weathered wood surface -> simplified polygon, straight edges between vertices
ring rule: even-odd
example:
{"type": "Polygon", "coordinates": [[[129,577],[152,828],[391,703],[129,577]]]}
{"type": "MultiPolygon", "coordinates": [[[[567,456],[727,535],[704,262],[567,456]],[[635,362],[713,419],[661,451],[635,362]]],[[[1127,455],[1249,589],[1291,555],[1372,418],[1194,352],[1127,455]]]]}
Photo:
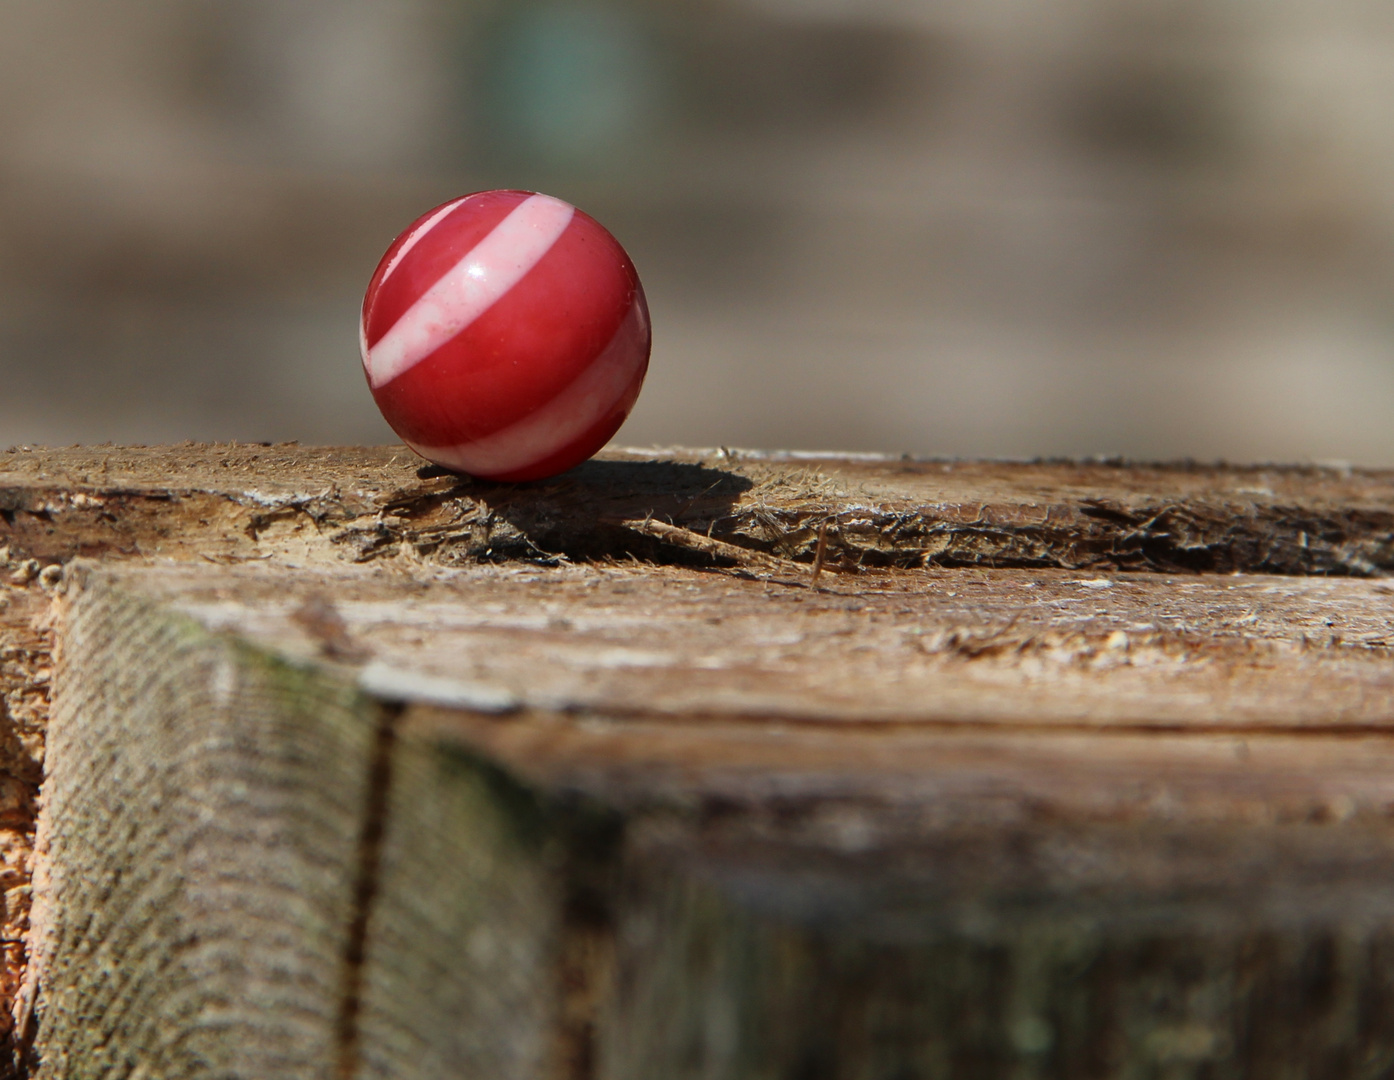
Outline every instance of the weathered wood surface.
{"type": "Polygon", "coordinates": [[[762,575],[715,575],[690,568],[580,565],[554,568],[506,567],[414,576],[411,589],[394,576],[347,579],[268,572],[265,566],[218,578],[163,568],[142,576],[142,586],[210,624],[270,637],[291,655],[315,654],[318,604],[331,604],[342,644],[327,638],[329,652],[360,650],[373,659],[364,676],[368,690],[388,693],[397,682],[419,695],[429,678],[444,699],[649,716],[682,715],[857,724],[1113,726],[1231,731],[1306,728],[1353,732],[1394,728],[1394,589],[1379,580],[1250,576],[1176,576],[1141,573],[1086,577],[1054,570],[864,572],[853,577],[827,575],[815,590],[806,568],[773,569],[762,575]]]}
{"type": "Polygon", "coordinates": [[[751,551],[811,559],[820,527],[827,521],[831,564],[1024,566],[1369,575],[1394,569],[1394,472],[1311,467],[965,462],[756,454],[726,451],[614,451],[555,480],[527,485],[496,485],[436,474],[400,447],[328,451],[294,446],[189,446],[173,448],[80,448],[0,454],[0,508],[16,550],[43,560],[83,555],[177,554],[195,541],[211,559],[293,554],[307,545],[363,561],[409,552],[437,562],[559,554],[582,558],[640,556],[673,563],[684,549],[698,562],[708,559],[705,537],[751,551]],[[679,527],[653,536],[652,523],[679,527]]]}
{"type": "MultiPolygon", "coordinates": [[[[409,590],[390,577],[188,566],[99,571],[78,563],[72,590],[136,595],[159,612],[247,642],[309,670],[326,663],[367,698],[436,708],[433,730],[458,738],[540,789],[576,791],[613,804],[783,798],[867,801],[899,808],[884,828],[916,827],[916,809],[932,796],[932,827],[990,826],[1006,848],[1014,825],[1118,826],[1100,879],[1123,889],[1183,888],[1186,872],[1263,903],[1251,874],[1306,874],[1298,855],[1308,845],[1317,889],[1336,902],[1334,868],[1346,859],[1341,882],[1367,881],[1376,904],[1389,884],[1373,872],[1394,818],[1394,699],[1384,647],[1290,641],[1254,620],[1251,596],[1225,607],[1223,595],[1256,579],[1181,580],[1137,575],[1104,590],[1053,571],[1000,571],[974,582],[955,572],[861,575],[853,586],[819,591],[680,568],[659,575],[633,565],[525,570],[484,566],[413,579],[409,590]],[[1190,602],[1199,625],[1194,638],[1155,651],[1123,640],[1142,612],[1190,602]],[[1155,851],[1128,850],[1149,824],[1176,831],[1175,851],[1159,866],[1155,851]],[[1264,848],[1275,835],[1292,849],[1280,861],[1264,848]],[[1223,631],[1232,612],[1247,612],[1228,643],[1223,631]],[[1068,602],[1087,592],[1085,614],[1068,602]]],[[[1259,578],[1266,596],[1288,601],[1314,624],[1361,606],[1378,623],[1384,595],[1371,582],[1259,578]]],[[[1297,885],[1295,876],[1273,902],[1298,908],[1297,885]]],[[[130,638],[123,630],[109,645],[123,667],[119,654],[130,638]]],[[[87,663],[66,669],[81,684],[87,663]]]]}
{"type": "MultiPolygon", "coordinates": [[[[988,724],[780,717],[709,708],[611,709],[580,652],[612,674],[615,644],[583,639],[622,624],[641,642],[655,614],[642,567],[553,569],[596,598],[575,619],[564,694],[504,683],[476,629],[480,616],[530,618],[493,645],[541,661],[560,633],[551,612],[534,610],[536,574],[495,567],[447,571],[398,611],[390,583],[343,575],[159,568],[113,571],[77,566],[69,577],[46,809],[47,881],[36,931],[37,1061],[89,1062],[122,1051],[158,1076],[243,1075],[325,1076],[345,1054],[362,1076],[833,1076],[1358,1075],[1394,1059],[1388,955],[1394,943],[1394,745],[1377,732],[1040,724],[988,724]],[[356,787],[334,778],[344,716],[356,716],[358,764],[337,771],[383,784],[373,815],[322,806],[356,787]],[[458,639],[454,677],[415,667],[401,628],[458,639]],[[255,870],[270,848],[279,874],[329,889],[289,891],[313,910],[320,937],[276,898],[276,877],[255,870]],[[132,847],[110,839],[113,819],[119,835],[161,845],[160,873],[131,875],[132,847]],[[63,875],[105,890],[98,918],[63,875]],[[166,837],[199,810],[227,825],[166,837]],[[377,821],[366,895],[361,840],[368,819],[377,821]],[[145,801],[149,788],[180,793],[189,810],[145,801]],[[387,767],[368,735],[388,723],[387,767]],[[299,1039],[275,1038],[291,1016],[305,1025],[299,1039]],[[322,777],[303,767],[306,748],[327,763],[322,777]],[[176,924],[150,935],[152,909],[176,924]],[[341,865],[358,837],[359,873],[341,865]],[[334,942],[357,960],[335,969],[334,942]],[[308,844],[302,819],[328,832],[308,844]],[[326,940],[318,968],[301,956],[326,940]]],[[[1122,665],[1092,669],[1101,689],[1122,665]]]]}
{"type": "Polygon", "coordinates": [[[509,487],[433,475],[400,449],[338,451],[246,446],[20,452],[0,456],[0,543],[8,543],[7,665],[10,888],[5,919],[34,947],[8,950],[28,1064],[41,1075],[732,1077],[1105,1076],[1376,1076],[1393,1067],[1394,746],[1390,616],[1394,475],[1354,470],[927,462],[620,451],[549,483],[509,487]],[[61,644],[33,925],[25,899],[54,624],[61,644]]]}

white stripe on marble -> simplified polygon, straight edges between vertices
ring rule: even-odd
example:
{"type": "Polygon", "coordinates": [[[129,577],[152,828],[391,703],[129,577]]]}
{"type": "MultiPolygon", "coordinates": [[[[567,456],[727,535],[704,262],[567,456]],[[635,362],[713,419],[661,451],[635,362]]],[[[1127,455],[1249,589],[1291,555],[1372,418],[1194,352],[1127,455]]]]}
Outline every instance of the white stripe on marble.
{"type": "Polygon", "coordinates": [[[369,351],[365,365],[371,386],[376,389],[422,361],[471,324],[518,283],[550,250],[570,223],[575,211],[569,204],[542,194],[528,197],[408,309],[369,351]]]}
{"type": "Polygon", "coordinates": [[[592,427],[625,395],[647,358],[643,352],[625,347],[634,339],[634,324],[645,316],[637,298],[613,339],[580,376],[538,411],[499,431],[469,443],[447,447],[429,447],[407,442],[412,449],[429,460],[466,473],[486,477],[517,471],[540,461],[574,441],[592,427]]]}
{"type": "Polygon", "coordinates": [[[446,216],[462,203],[469,196],[464,196],[442,206],[425,221],[420,224],[406,239],[387,265],[379,282],[379,289],[386,281],[410,250],[446,216]]]}

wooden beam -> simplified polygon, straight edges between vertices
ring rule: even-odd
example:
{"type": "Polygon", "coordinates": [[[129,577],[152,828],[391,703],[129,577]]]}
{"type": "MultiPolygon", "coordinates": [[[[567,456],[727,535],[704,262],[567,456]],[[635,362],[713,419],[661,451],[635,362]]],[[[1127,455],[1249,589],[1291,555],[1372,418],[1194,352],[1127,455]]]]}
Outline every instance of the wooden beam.
{"type": "MultiPolygon", "coordinates": [[[[791,626],[763,583],[680,568],[466,569],[403,590],[387,576],[159,567],[113,571],[75,566],[62,619],[67,642],[49,754],[48,876],[35,973],[40,1005],[37,1059],[120,1046],[161,1075],[195,1075],[146,1053],[148,1038],[102,1021],[137,962],[110,961],[94,986],[87,928],[116,943],[141,934],[152,905],[183,913],[186,936],[229,959],[211,981],[175,932],[160,935],[161,980],[139,1014],[167,1027],[205,993],[242,1019],[245,1030],[213,1029],[189,1060],[256,1075],[225,1046],[244,1046],[264,1010],[317,1019],[305,1062],[277,1059],[278,1075],[311,1075],[330,1056],[350,1075],[636,1075],[662,1061],[664,1075],[762,1075],[815,1053],[847,1071],[883,1051],[929,1076],[940,1057],[1020,1066],[1058,1049],[1075,1075],[1106,1045],[1135,1063],[1151,1052],[1208,1062],[1258,1060],[1235,1039],[1275,1040],[1319,1063],[1346,1045],[1384,1046],[1359,1018],[1377,994],[1394,884],[1394,749],[1376,712],[1361,735],[1349,722],[1357,703],[1381,693],[1348,680],[1282,721],[1233,719],[1209,669],[1243,680],[1243,660],[1191,657],[1154,686],[1170,716],[1135,712],[1127,660],[1099,653],[1033,674],[1040,712],[933,708],[915,714],[881,662],[897,618],[946,641],[958,609],[908,605],[891,581],[886,609],[846,611],[847,594],[805,592],[801,648],[824,617],[837,648],[760,651],[759,639],[791,626]],[[231,782],[253,808],[264,780],[283,798],[264,832],[223,828],[163,837],[191,813],[133,803],[119,748],[137,746],[149,775],[213,808],[197,777],[231,782]],[[1356,1004],[1337,1021],[1302,998],[1260,1010],[1228,989],[1253,949],[1270,950],[1250,975],[1282,988],[1308,952],[1338,940],[1346,951],[1332,976],[1356,1004]],[[285,951],[305,916],[271,912],[272,926],[238,922],[270,846],[294,894],[351,963],[297,967],[285,951]],[[692,629],[718,609],[737,620],[766,618],[728,643],[727,661],[692,629]],[[116,880],[164,899],[95,904],[67,883],[116,880]],[[817,669],[864,692],[811,707],[797,689],[817,669]],[[1205,1009],[1161,1022],[1151,994],[1213,994],[1205,1009]],[[1166,958],[1139,982],[1117,972],[1094,985],[1079,970],[1141,965],[1151,949],[1166,958]],[[106,840],[113,819],[159,846],[159,857],[106,840]],[[952,1017],[962,994],[992,1014],[972,1031],[957,1031],[952,1017]],[[888,1051],[876,1049],[865,1010],[889,1010],[888,1051]],[[120,697],[123,672],[144,672],[140,708],[120,697]],[[128,876],[131,862],[171,867],[161,885],[128,876]],[[993,965],[1026,982],[994,1003],[993,965]],[[1068,720],[1053,711],[1057,681],[1066,700],[1095,707],[1068,720]],[[203,882],[198,860],[250,870],[203,882]],[[315,843],[299,843],[301,817],[329,830],[315,843]],[[286,697],[264,691],[267,670],[297,689],[286,697]],[[795,989],[811,978],[828,987],[832,1002],[795,989]],[[1134,1006],[1104,1009],[1109,994],[1136,995],[1134,1006]],[[246,746],[224,745],[220,724],[246,736],[246,746]],[[340,716],[359,717],[343,752],[340,716]],[[1321,708],[1348,713],[1341,725],[1323,724],[1321,708]],[[297,885],[337,881],[333,895],[297,885]]],[[[1002,676],[974,682],[973,666],[1027,663],[1020,651],[947,650],[925,660],[952,700],[1002,700],[1002,676]]],[[[1259,658],[1269,682],[1291,689],[1318,648],[1259,658]]],[[[1128,618],[1135,596],[1093,588],[1090,619],[1128,618]]],[[[1019,573],[986,574],[982,594],[1020,587],[1019,573]]]]}
{"type": "Polygon", "coordinates": [[[33,946],[17,1010],[33,1076],[809,1076],[1366,1075],[1394,1058],[1388,966],[1394,867],[1394,751],[1387,582],[1394,489],[1389,473],[1308,469],[920,462],[687,452],[614,454],[550,483],[506,487],[433,474],[397,450],[321,451],[287,446],[16,452],[0,460],[11,682],[48,749],[11,720],[21,804],[11,832],[25,865],[38,761],[45,781],[32,921],[19,886],[6,911],[33,946]],[[52,718],[45,716],[51,642],[59,655],[52,718]]]}

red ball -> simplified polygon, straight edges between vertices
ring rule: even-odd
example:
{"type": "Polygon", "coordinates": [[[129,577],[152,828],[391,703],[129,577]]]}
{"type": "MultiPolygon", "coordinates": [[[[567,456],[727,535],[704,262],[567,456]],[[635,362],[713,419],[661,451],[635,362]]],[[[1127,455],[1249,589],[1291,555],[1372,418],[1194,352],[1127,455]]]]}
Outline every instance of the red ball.
{"type": "Polygon", "coordinates": [[[501,190],[475,193],[444,204],[419,218],[388,249],[369,283],[362,310],[359,341],[371,392],[389,425],[413,451],[438,464],[482,478],[517,481],[553,476],[589,458],[614,435],[634,405],[647,369],[651,337],[646,300],[633,263],[615,238],[592,218],[559,199],[523,191],[501,190]]]}

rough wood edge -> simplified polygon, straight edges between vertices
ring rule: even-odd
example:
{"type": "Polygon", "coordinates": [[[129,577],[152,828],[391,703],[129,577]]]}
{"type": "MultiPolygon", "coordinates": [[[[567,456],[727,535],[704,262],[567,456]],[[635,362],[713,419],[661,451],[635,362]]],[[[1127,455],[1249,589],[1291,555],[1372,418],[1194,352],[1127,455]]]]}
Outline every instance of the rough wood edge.
{"type": "Polygon", "coordinates": [[[62,613],[63,643],[38,840],[40,892],[34,909],[33,954],[20,1010],[35,1077],[69,1078],[145,1069],[160,1077],[219,1075],[321,1077],[324,1058],[343,1037],[349,936],[377,711],[349,688],[216,635],[118,589],[82,588],[79,580],[62,613]]]}

